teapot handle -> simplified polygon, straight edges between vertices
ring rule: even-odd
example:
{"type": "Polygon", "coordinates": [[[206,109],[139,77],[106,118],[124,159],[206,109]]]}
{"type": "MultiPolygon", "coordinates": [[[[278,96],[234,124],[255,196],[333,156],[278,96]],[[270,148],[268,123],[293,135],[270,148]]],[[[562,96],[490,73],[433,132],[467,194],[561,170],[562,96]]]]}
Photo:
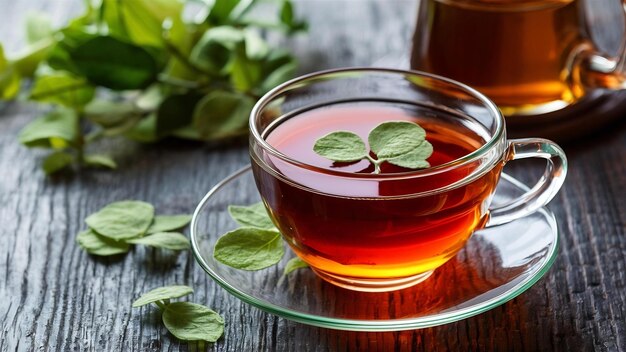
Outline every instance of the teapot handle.
{"type": "MultiPolygon", "coordinates": [[[[590,90],[601,88],[602,89],[619,90],[626,89],[626,27],[622,36],[622,41],[619,52],[619,56],[615,57],[601,53],[597,50],[593,44],[588,42],[581,45],[571,57],[570,68],[570,72],[568,80],[573,93],[577,97],[582,97],[590,90]]],[[[626,25],[626,0],[619,0],[624,13],[626,25]]]]}

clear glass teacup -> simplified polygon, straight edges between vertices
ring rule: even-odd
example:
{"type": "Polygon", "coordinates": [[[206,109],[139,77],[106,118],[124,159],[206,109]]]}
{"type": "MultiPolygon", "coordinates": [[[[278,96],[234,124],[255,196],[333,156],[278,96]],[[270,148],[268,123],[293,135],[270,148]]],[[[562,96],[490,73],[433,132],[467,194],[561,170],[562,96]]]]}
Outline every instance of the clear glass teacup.
{"type": "Polygon", "coordinates": [[[509,222],[527,215],[546,205],[564,183],[567,167],[566,157],[560,147],[548,140],[535,138],[507,140],[503,116],[493,102],[474,89],[449,79],[421,72],[370,68],[348,68],[315,73],[292,80],[274,89],[259,100],[250,116],[250,153],[255,181],[266,208],[287,243],[321,278],[339,286],[362,291],[390,291],[419,283],[456,254],[476,230],[509,222]],[[363,135],[381,121],[404,120],[416,122],[426,130],[426,138],[435,149],[429,160],[431,167],[419,170],[409,170],[383,165],[381,174],[373,174],[366,161],[351,163],[332,163],[316,155],[312,150],[314,141],[330,131],[340,129],[363,135]],[[530,191],[505,206],[491,207],[491,201],[504,165],[511,160],[531,157],[547,159],[545,174],[530,191]]]}

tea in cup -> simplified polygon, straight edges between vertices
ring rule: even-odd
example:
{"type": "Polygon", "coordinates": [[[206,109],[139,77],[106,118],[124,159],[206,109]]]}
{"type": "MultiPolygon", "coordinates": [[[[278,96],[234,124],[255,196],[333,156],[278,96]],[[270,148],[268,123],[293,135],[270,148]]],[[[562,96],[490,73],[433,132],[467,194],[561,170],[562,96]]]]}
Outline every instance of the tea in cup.
{"type": "MultiPolygon", "coordinates": [[[[506,115],[536,115],[558,110],[580,100],[597,88],[624,89],[626,85],[624,70],[626,54],[617,59],[600,53],[591,39],[587,27],[585,0],[421,0],[419,7],[414,37],[411,64],[412,68],[448,77],[469,85],[483,93],[496,103],[506,115]]],[[[617,9],[621,0],[614,0],[617,9]]]]}
{"type": "Polygon", "coordinates": [[[281,85],[264,96],[253,109],[250,122],[250,150],[253,172],[258,189],[270,216],[290,247],[324,280],[349,289],[364,291],[390,291],[414,285],[424,280],[435,270],[457,254],[476,230],[508,222],[532,213],[550,201],[564,181],[567,161],[562,150],[551,141],[540,139],[507,140],[503,116],[493,102],[472,88],[446,78],[424,73],[386,69],[356,68],[327,71],[304,76],[281,85]],[[334,131],[350,131],[366,142],[368,133],[378,125],[390,121],[406,121],[416,123],[426,131],[426,140],[434,147],[427,160],[431,167],[415,170],[383,162],[377,174],[368,159],[352,162],[334,162],[316,153],[313,148],[317,140],[334,131]],[[545,175],[532,190],[509,204],[495,208],[489,208],[503,167],[507,161],[528,157],[545,158],[548,162],[545,175]]]}

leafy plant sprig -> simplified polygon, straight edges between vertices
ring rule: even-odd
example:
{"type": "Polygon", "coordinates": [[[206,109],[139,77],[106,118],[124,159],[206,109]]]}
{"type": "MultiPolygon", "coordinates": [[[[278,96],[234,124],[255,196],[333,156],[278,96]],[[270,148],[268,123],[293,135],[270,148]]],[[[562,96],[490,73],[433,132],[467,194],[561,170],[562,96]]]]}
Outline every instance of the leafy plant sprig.
{"type": "Polygon", "coordinates": [[[118,201],[110,204],[84,219],[90,229],[80,232],[77,236],[76,240],[80,247],[92,255],[107,256],[125,253],[129,251],[132,244],[139,244],[172,250],[186,250],[190,248],[190,243],[186,236],[180,233],[171,231],[185,227],[192,218],[188,215],[164,215],[154,216],[154,208],[151,204],[139,201],[118,201]]]}
{"type": "MultiPolygon", "coordinates": [[[[284,247],[282,237],[279,231],[274,225],[263,204],[261,202],[248,206],[229,206],[228,211],[231,216],[241,227],[227,233],[218,239],[214,247],[214,258],[220,262],[233,268],[252,271],[264,269],[277,264],[284,257],[284,247]]],[[[300,268],[309,267],[302,259],[295,257],[288,261],[284,270],[284,276],[300,268]]]]}
{"type": "Polygon", "coordinates": [[[430,164],[425,160],[433,154],[433,147],[425,138],[425,130],[416,123],[404,121],[389,121],[378,125],[368,134],[368,142],[371,150],[377,158],[371,157],[362,138],[352,132],[344,131],[332,132],[318,139],[312,149],[319,155],[336,162],[353,162],[365,159],[371,162],[375,168],[373,173],[377,174],[381,172],[381,163],[387,162],[397,166],[412,169],[429,168],[430,164]]]}
{"type": "Polygon", "coordinates": [[[150,304],[152,303],[161,310],[163,323],[170,333],[180,340],[189,341],[200,341],[215,342],[224,334],[224,319],[216,312],[203,305],[187,302],[171,302],[171,299],[178,298],[191,294],[193,290],[191,287],[180,285],[156,288],[146,293],[136,300],[131,306],[135,308],[150,304]]]}
{"type": "Polygon", "coordinates": [[[28,16],[26,27],[28,46],[18,53],[7,57],[0,44],[0,99],[14,99],[24,89],[22,95],[31,101],[52,105],[53,109],[24,128],[18,139],[26,146],[51,149],[51,153],[43,160],[43,170],[49,174],[77,165],[92,167],[117,168],[113,157],[87,147],[101,138],[121,137],[147,143],[170,137],[206,141],[216,141],[245,133],[247,117],[256,99],[271,88],[291,77],[295,70],[295,59],[287,52],[273,48],[259,35],[259,29],[265,28],[283,30],[287,35],[307,28],[305,23],[295,18],[291,0],[278,0],[278,15],[271,21],[258,21],[251,14],[261,0],[216,0],[212,2],[184,2],[180,0],[109,0],[95,1],[85,0],[86,11],[61,28],[55,30],[46,16],[40,14],[28,16]],[[183,18],[185,6],[196,6],[194,19],[183,18]],[[23,79],[34,79],[30,86],[21,85],[23,79]]]}

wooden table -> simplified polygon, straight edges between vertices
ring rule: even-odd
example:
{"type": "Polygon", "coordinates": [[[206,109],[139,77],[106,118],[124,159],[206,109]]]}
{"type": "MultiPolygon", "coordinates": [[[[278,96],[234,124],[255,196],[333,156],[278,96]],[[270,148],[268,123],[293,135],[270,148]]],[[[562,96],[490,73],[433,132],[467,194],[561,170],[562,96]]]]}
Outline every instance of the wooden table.
{"type": "MultiPolygon", "coordinates": [[[[564,146],[570,159],[570,170],[565,186],[549,207],[556,213],[561,231],[560,253],[550,272],[532,288],[508,303],[473,318],[438,327],[412,331],[381,333],[343,332],[307,326],[267,314],[232,297],[205,274],[189,252],[176,256],[138,247],[122,258],[100,259],[89,256],[75,244],[75,235],[84,228],[83,218],[110,202],[128,198],[150,201],[162,213],[191,212],[207,190],[230,173],[248,163],[246,145],[234,144],[217,149],[193,143],[170,141],[151,146],[118,141],[101,146],[113,151],[121,163],[119,170],[112,172],[85,171],[72,176],[46,178],[38,167],[42,154],[25,149],[16,141],[17,132],[37,114],[39,108],[22,103],[0,104],[0,222],[0,351],[92,351],[175,351],[195,348],[172,337],[161,324],[156,309],[131,309],[131,302],[142,293],[154,287],[178,283],[195,287],[193,301],[205,303],[223,314],[227,323],[224,338],[207,349],[218,351],[283,351],[370,350],[374,351],[521,350],[626,350],[626,125],[623,121],[606,128],[603,133],[564,146]]],[[[308,1],[301,1],[298,9],[310,22],[310,33],[282,42],[300,56],[302,72],[348,65],[382,65],[403,67],[407,61],[416,5],[413,1],[308,1]]],[[[0,38],[10,49],[18,47],[23,34],[21,20],[27,11],[39,7],[59,21],[79,11],[77,1],[0,1],[0,38]]],[[[540,169],[529,163],[517,163],[506,170],[526,183],[534,182],[540,169]]],[[[611,28],[601,36],[614,44],[621,28],[611,28]]]]}

